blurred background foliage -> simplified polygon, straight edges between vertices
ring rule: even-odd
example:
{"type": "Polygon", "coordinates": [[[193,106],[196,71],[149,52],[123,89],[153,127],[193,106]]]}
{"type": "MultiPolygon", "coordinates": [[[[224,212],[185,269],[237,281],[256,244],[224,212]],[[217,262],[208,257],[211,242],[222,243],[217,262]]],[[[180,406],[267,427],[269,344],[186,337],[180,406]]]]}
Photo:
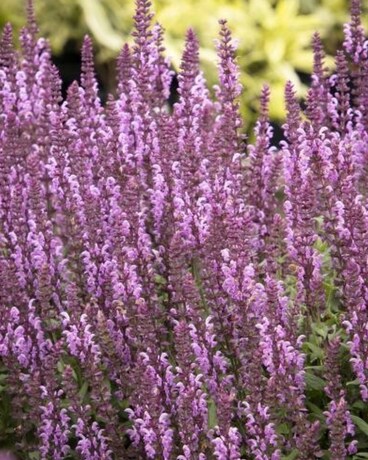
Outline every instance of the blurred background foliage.
{"type": "MultiPolygon", "coordinates": [[[[193,27],[200,38],[202,65],[210,85],[216,84],[216,60],[214,40],[217,36],[219,18],[226,18],[239,45],[238,51],[242,82],[245,88],[242,101],[242,111],[249,125],[254,122],[261,87],[266,81],[270,84],[272,91],[271,116],[276,123],[282,119],[284,111],[283,93],[286,80],[292,80],[301,96],[305,93],[313,62],[310,44],[313,32],[319,30],[328,51],[331,55],[342,40],[341,26],[348,18],[349,0],[152,0],[157,21],[166,29],[166,41],[167,55],[171,57],[174,69],[178,70],[183,44],[183,38],[188,27],[193,27]]],[[[61,69],[63,78],[68,84],[79,75],[79,52],[83,36],[88,33],[94,37],[98,74],[104,91],[112,91],[114,84],[114,60],[123,43],[130,40],[135,0],[34,0],[41,33],[50,40],[57,64],[61,69]]],[[[11,21],[17,30],[24,25],[24,0],[1,0],[0,5],[0,26],[11,21]]],[[[329,57],[328,66],[333,68],[333,60],[329,57]]]]}

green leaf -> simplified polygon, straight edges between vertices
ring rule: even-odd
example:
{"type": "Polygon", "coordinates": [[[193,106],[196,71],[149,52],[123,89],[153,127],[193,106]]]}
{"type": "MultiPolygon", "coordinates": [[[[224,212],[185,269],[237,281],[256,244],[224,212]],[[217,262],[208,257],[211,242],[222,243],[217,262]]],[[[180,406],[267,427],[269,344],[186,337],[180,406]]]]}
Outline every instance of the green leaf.
{"type": "Polygon", "coordinates": [[[166,285],[167,283],[167,281],[163,276],[156,274],[154,279],[156,284],[162,285],[166,285]]]}
{"type": "Polygon", "coordinates": [[[309,370],[320,371],[324,371],[325,369],[326,368],[322,365],[314,365],[310,366],[306,366],[304,369],[307,371],[309,370]]]}
{"type": "Polygon", "coordinates": [[[40,458],[40,453],[38,452],[31,452],[29,455],[29,459],[32,460],[39,460],[40,458]]]}
{"type": "Polygon", "coordinates": [[[282,435],[286,435],[290,434],[290,429],[289,425],[285,423],[280,423],[282,424],[278,424],[276,428],[277,433],[282,435]]]}
{"type": "Polygon", "coordinates": [[[122,399],[124,400],[120,400],[117,402],[120,409],[124,410],[130,407],[130,404],[128,399],[122,399]]]}
{"type": "Polygon", "coordinates": [[[312,357],[315,359],[322,359],[324,358],[324,354],[323,349],[316,345],[310,342],[305,342],[304,345],[305,346],[309,348],[312,353],[312,357]]]}
{"type": "Polygon", "coordinates": [[[326,385],[326,381],[321,378],[311,373],[307,372],[306,371],[305,378],[305,379],[307,386],[314,390],[321,391],[323,391],[326,385]]]}
{"type": "Polygon", "coordinates": [[[60,374],[63,374],[65,367],[65,366],[62,360],[61,360],[57,362],[57,369],[60,374]]]}
{"type": "Polygon", "coordinates": [[[84,13],[85,19],[88,26],[98,41],[106,47],[114,50],[119,51],[122,46],[123,42],[122,36],[116,31],[115,31],[110,22],[105,9],[98,0],[79,0],[79,3],[84,13]]]}
{"type": "Polygon", "coordinates": [[[320,418],[323,420],[324,420],[323,410],[321,408],[314,404],[310,402],[306,402],[307,407],[310,409],[311,413],[320,418]]]}
{"type": "Polygon", "coordinates": [[[324,339],[328,338],[327,337],[329,328],[328,328],[326,324],[318,324],[320,325],[314,324],[312,327],[313,331],[318,335],[324,339]]]}
{"type": "Polygon", "coordinates": [[[216,405],[212,398],[210,398],[208,402],[208,424],[209,428],[214,428],[218,423],[217,414],[216,405]]]}
{"type": "Polygon", "coordinates": [[[359,417],[354,415],[351,415],[351,418],[354,423],[359,429],[359,430],[367,436],[368,436],[368,423],[359,417]]]}
{"type": "Polygon", "coordinates": [[[366,408],[366,404],[362,401],[357,401],[352,404],[352,408],[360,410],[365,410],[366,408]]]}
{"type": "Polygon", "coordinates": [[[86,382],[88,381],[84,382],[80,390],[79,391],[79,395],[81,399],[81,401],[83,401],[87,393],[88,389],[88,382],[86,382]]]}
{"type": "Polygon", "coordinates": [[[293,449],[287,456],[282,456],[281,459],[284,460],[292,460],[297,459],[299,452],[297,449],[293,449]]]}

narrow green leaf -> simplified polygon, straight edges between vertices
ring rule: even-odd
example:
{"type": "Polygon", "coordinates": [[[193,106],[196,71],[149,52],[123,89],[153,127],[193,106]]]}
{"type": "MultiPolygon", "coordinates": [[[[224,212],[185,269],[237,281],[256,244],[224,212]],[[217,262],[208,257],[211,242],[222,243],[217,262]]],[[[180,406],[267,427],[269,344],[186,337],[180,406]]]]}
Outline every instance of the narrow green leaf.
{"type": "Polygon", "coordinates": [[[313,365],[311,366],[307,366],[304,368],[307,372],[309,370],[320,371],[324,371],[324,366],[322,365],[313,365]]]}
{"type": "Polygon", "coordinates": [[[367,436],[368,436],[368,423],[359,417],[354,415],[351,415],[351,418],[354,423],[359,429],[359,430],[367,436]]]}
{"type": "Polygon", "coordinates": [[[216,405],[212,398],[208,400],[208,424],[209,428],[213,428],[218,424],[217,415],[216,405]]]}
{"type": "Polygon", "coordinates": [[[80,390],[79,391],[79,395],[82,401],[83,401],[87,393],[88,389],[88,382],[86,382],[88,381],[84,382],[80,390]]]}

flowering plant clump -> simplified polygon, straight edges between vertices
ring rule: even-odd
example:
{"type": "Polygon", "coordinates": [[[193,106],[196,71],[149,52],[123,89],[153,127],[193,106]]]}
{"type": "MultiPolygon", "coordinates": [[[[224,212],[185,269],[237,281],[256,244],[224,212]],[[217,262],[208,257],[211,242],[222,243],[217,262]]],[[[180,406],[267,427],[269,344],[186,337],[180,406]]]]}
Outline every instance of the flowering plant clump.
{"type": "Polygon", "coordinates": [[[27,25],[20,34],[21,52],[13,50],[11,26],[5,26],[0,47],[0,176],[0,443],[25,459],[220,459],[291,460],[366,458],[368,446],[368,204],[368,44],[361,25],[359,0],[352,1],[351,22],[346,25],[344,46],[336,55],[336,74],[329,76],[324,66],[324,52],[318,35],[314,35],[314,75],[303,112],[290,82],[286,86],[287,119],[284,127],[285,139],[278,150],[271,146],[272,134],[268,119],[269,89],[264,86],[254,145],[244,145],[238,101],[241,92],[233,42],[225,21],[220,21],[220,34],[217,46],[219,82],[212,100],[199,66],[198,43],[194,30],[188,30],[179,77],[179,100],[170,111],[167,105],[172,74],[163,53],[163,30],[152,22],[149,0],[137,0],[133,48],[124,46],[117,61],[117,93],[101,105],[94,73],[92,43],[87,36],[83,43],[81,81],[70,86],[65,102],[61,97],[61,80],[52,62],[47,41],[37,38],[37,28],[30,3],[27,25]]]}

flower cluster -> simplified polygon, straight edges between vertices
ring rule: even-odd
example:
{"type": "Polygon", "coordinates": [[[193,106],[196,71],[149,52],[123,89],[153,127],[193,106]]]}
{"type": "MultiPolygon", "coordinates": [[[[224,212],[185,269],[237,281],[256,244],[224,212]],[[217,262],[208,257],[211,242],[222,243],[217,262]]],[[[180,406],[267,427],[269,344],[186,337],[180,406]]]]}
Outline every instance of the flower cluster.
{"type": "Polygon", "coordinates": [[[354,397],[368,400],[368,190],[366,178],[368,171],[368,45],[361,25],[359,1],[353,0],[351,23],[346,26],[344,48],[336,54],[336,73],[330,76],[324,66],[323,48],[317,34],[313,39],[315,58],[313,77],[304,112],[300,108],[291,83],[286,84],[285,96],[288,113],[281,148],[272,147],[272,129],[268,120],[269,88],[264,86],[254,144],[245,146],[238,100],[240,92],[234,42],[225,21],[221,21],[217,45],[219,81],[213,98],[200,69],[198,40],[192,29],[187,34],[178,81],[179,100],[171,107],[167,104],[173,72],[164,54],[162,27],[153,24],[149,0],[137,0],[132,46],[124,45],[117,62],[117,92],[101,104],[94,70],[92,42],[88,36],[83,42],[81,80],[70,85],[65,100],[61,97],[61,81],[46,40],[38,37],[31,2],[26,26],[20,34],[20,53],[13,48],[11,25],[5,26],[0,46],[0,300],[0,368],[12,414],[8,421],[17,453],[38,453],[40,459],[159,459],[278,460],[288,455],[307,460],[329,454],[331,459],[343,459],[359,449],[348,393],[337,358],[342,340],[347,344],[352,372],[361,390],[354,397]],[[321,317],[327,319],[338,335],[327,340],[326,383],[322,390],[325,404],[317,418],[312,413],[306,366],[311,362],[309,339],[321,317]],[[325,287],[331,280],[335,303],[331,306],[325,287]]]}

